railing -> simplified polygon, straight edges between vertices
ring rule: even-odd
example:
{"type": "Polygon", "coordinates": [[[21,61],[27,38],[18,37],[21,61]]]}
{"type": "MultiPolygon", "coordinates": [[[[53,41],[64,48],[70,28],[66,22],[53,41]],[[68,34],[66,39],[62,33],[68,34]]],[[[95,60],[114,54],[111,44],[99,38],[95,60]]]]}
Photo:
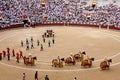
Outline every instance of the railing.
{"type": "MultiPolygon", "coordinates": [[[[112,26],[105,25],[101,25],[94,23],[85,23],[79,22],[81,23],[77,22],[70,22],[72,23],[66,22],[68,23],[62,22],[45,22],[41,24],[35,24],[36,27],[40,27],[49,26],[47,27],[52,26],[65,26],[69,27],[70,26],[74,26],[72,27],[76,26],[81,27],[79,26],[90,27],[100,28],[109,29],[116,30],[120,30],[120,27],[116,27],[111,25],[112,26]]],[[[1,28],[0,29],[1,30],[7,29],[20,28],[24,28],[24,25],[22,24],[15,24],[17,25],[12,25],[7,27],[1,28]]]]}

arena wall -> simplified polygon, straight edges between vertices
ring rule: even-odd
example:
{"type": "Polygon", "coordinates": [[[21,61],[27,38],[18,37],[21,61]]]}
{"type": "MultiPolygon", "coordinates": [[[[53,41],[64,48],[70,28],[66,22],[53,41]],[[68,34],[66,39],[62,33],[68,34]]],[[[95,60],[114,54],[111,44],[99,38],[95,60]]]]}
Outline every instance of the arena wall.
{"type": "MultiPolygon", "coordinates": [[[[81,26],[88,27],[99,28],[108,29],[108,28],[112,30],[120,30],[120,27],[111,26],[103,25],[92,24],[88,24],[82,23],[84,24],[74,23],[46,23],[42,24],[35,24],[35,27],[40,27],[47,26],[45,27],[50,26],[74,26],[72,27],[76,26],[80,27],[81,26]]],[[[7,26],[3,28],[0,28],[0,30],[4,30],[16,28],[24,28],[24,24],[17,24],[15,25],[7,26]]]]}

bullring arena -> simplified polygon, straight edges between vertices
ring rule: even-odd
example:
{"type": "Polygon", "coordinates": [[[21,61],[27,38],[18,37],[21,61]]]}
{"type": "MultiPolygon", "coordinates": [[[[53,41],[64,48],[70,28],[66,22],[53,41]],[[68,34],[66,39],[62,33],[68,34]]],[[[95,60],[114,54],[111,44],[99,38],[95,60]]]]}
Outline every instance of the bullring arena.
{"type": "Polygon", "coordinates": [[[120,79],[119,75],[120,69],[119,70],[120,64],[120,37],[119,31],[115,31],[104,29],[92,28],[88,27],[84,27],[72,26],[74,27],[68,26],[59,26],[49,27],[41,26],[43,27],[29,28],[23,28],[10,30],[2,31],[0,33],[0,50],[4,50],[8,47],[11,49],[15,49],[15,52],[22,50],[24,55],[28,56],[30,52],[33,56],[37,56],[38,60],[35,62],[35,66],[26,65],[24,64],[22,59],[20,59],[20,63],[17,63],[15,57],[11,57],[11,59],[9,62],[6,57],[1,61],[0,62],[0,69],[1,71],[0,76],[1,74],[0,80],[21,80],[22,74],[24,71],[27,75],[27,80],[33,80],[34,78],[34,73],[35,71],[39,71],[39,78],[40,80],[44,78],[45,74],[49,75],[50,80],[65,80],[67,79],[72,80],[75,76],[80,80],[101,80],[99,79],[106,80],[106,79],[113,80],[118,80],[120,79]],[[70,53],[75,54],[79,52],[79,50],[82,51],[86,51],[86,55],[90,56],[95,58],[95,62],[94,60],[93,65],[91,68],[85,68],[81,67],[80,62],[77,62],[76,65],[65,65],[61,68],[56,68],[51,66],[52,64],[52,59],[58,58],[56,57],[59,56],[62,58],[66,58],[70,56],[72,54],[70,53]],[[51,40],[51,38],[46,38],[46,43],[42,43],[42,35],[44,31],[49,30],[47,29],[52,29],[55,33],[55,44],[51,44],[51,47],[48,47],[48,43],[47,45],[48,40],[51,40]],[[30,39],[31,35],[34,39],[34,49],[31,49],[27,51],[26,50],[25,46],[23,47],[20,46],[20,40],[24,40],[24,42],[26,38],[30,39]],[[99,66],[101,61],[103,61],[105,57],[110,58],[114,61],[111,64],[110,70],[102,71],[101,71],[99,66]],[[41,47],[37,46],[36,40],[39,39],[44,46],[44,50],[40,52],[40,48],[41,47]]]}
{"type": "Polygon", "coordinates": [[[38,71],[38,80],[46,80],[45,77],[47,74],[50,80],[120,80],[120,75],[119,77],[120,69],[120,5],[119,7],[120,1],[116,0],[59,0],[1,0],[0,3],[0,80],[35,80],[35,72],[38,71]],[[20,58],[20,53],[22,55],[20,58]],[[26,76],[23,75],[24,72],[26,76]],[[8,55],[10,58],[9,60],[8,55]],[[6,56],[5,54],[6,51],[6,56]],[[14,57],[13,55],[14,52],[14,57]]]}

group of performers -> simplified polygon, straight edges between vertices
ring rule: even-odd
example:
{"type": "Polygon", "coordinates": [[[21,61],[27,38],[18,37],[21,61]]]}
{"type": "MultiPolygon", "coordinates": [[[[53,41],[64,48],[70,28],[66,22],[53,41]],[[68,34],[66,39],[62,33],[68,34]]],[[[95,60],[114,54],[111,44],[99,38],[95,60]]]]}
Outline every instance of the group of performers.
{"type": "MultiPolygon", "coordinates": [[[[21,47],[23,47],[24,45],[26,45],[26,50],[29,50],[31,48],[32,49],[34,48],[34,40],[33,37],[30,38],[30,42],[27,37],[25,42],[23,40],[21,40],[21,47]],[[29,47],[29,46],[31,46],[29,47]],[[30,44],[30,45],[29,44],[30,44]]],[[[36,42],[37,43],[37,46],[40,46],[40,51],[43,51],[43,49],[44,47],[43,47],[43,43],[46,43],[46,37],[45,36],[42,36],[42,40],[40,44],[40,40],[39,39],[36,42]],[[42,43],[42,42],[44,42],[42,43]]],[[[52,37],[52,40],[48,40],[48,47],[51,47],[51,42],[53,44],[55,43],[55,38],[54,37],[52,37]]]]}
{"type": "MultiPolygon", "coordinates": [[[[92,65],[92,61],[94,61],[94,58],[90,58],[89,56],[86,56],[85,60],[84,57],[82,59],[82,55],[85,53],[81,52],[78,52],[78,54],[73,54],[75,55],[71,54],[70,57],[66,58],[67,59],[62,58],[61,59],[59,55],[56,60],[58,61],[58,64],[57,65],[55,60],[54,58],[52,61],[52,66],[56,66],[55,67],[58,65],[59,68],[62,64],[63,66],[63,62],[61,65],[61,61],[65,61],[65,65],[66,63],[70,65],[73,64],[74,66],[74,63],[79,62],[81,61],[81,66],[84,67],[89,67],[89,69],[92,65]],[[77,57],[74,56],[77,55],[77,57]],[[80,58],[81,58],[81,59],[80,60],[80,58]],[[78,60],[79,60],[80,61],[78,61],[78,60]]],[[[100,66],[101,70],[104,70],[109,69],[110,65],[110,62],[112,62],[112,59],[109,59],[105,58],[102,62],[101,60],[100,66]]]]}
{"type": "Polygon", "coordinates": [[[12,57],[16,57],[16,62],[20,63],[19,62],[19,59],[22,58],[23,58],[23,53],[20,49],[18,52],[15,52],[14,48],[13,50],[12,48],[10,53],[10,48],[6,48],[6,50],[3,50],[0,54],[0,60],[1,60],[7,56],[8,61],[10,61],[11,57],[12,54],[12,57]]]}

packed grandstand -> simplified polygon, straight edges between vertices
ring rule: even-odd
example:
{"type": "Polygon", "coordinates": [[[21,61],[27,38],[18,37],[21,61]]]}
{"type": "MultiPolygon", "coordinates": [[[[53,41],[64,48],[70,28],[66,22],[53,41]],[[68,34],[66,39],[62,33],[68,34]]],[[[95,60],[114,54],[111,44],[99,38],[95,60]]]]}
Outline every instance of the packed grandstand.
{"type": "Polygon", "coordinates": [[[52,23],[50,22],[54,23],[58,22],[59,23],[88,23],[102,25],[102,24],[107,25],[112,25],[115,27],[119,27],[120,25],[120,7],[116,4],[115,0],[111,2],[107,0],[106,1],[107,3],[103,5],[99,5],[98,2],[100,1],[94,1],[96,2],[96,6],[94,8],[90,5],[92,5],[92,1],[88,0],[68,0],[32,0],[1,0],[0,3],[0,26],[1,28],[9,26],[15,24],[21,24],[24,22],[22,21],[27,19],[27,20],[32,23],[45,23],[47,22],[52,23]]]}

